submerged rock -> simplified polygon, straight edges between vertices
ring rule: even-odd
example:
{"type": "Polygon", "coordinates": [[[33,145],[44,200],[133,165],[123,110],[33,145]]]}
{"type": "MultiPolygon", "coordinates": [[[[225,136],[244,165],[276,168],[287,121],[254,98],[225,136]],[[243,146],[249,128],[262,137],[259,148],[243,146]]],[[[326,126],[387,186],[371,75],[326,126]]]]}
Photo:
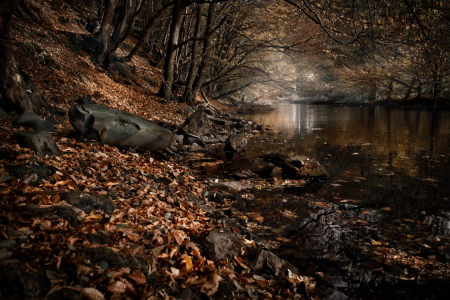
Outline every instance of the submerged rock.
{"type": "Polygon", "coordinates": [[[69,119],[73,127],[85,137],[98,139],[107,144],[122,146],[138,147],[154,151],[164,149],[170,146],[174,140],[174,136],[172,135],[171,131],[154,123],[142,117],[127,112],[122,110],[111,109],[102,105],[94,104],[84,104],[69,108],[69,119]]]}
{"type": "Polygon", "coordinates": [[[299,156],[290,157],[285,160],[282,166],[283,174],[284,176],[295,179],[307,177],[328,177],[328,174],[325,169],[321,166],[319,162],[306,156],[302,155],[297,155],[299,156]]]}

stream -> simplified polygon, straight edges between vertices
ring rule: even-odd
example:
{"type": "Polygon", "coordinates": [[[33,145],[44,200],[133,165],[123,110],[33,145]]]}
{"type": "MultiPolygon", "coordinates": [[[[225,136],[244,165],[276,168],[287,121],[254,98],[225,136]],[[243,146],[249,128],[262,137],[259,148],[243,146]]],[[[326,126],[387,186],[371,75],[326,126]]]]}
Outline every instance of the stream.
{"type": "Polygon", "coordinates": [[[328,172],[329,180],[313,182],[303,187],[287,189],[264,189],[256,192],[246,201],[239,204],[241,209],[261,215],[264,219],[261,235],[266,231],[275,247],[273,251],[290,261],[306,274],[314,273],[319,287],[316,295],[321,299],[441,299],[448,298],[450,270],[450,112],[383,107],[352,107],[325,105],[287,104],[278,106],[276,111],[265,114],[241,115],[244,119],[271,126],[276,132],[257,136],[249,140],[246,150],[249,157],[275,152],[291,155],[303,154],[318,160],[328,172]]]}

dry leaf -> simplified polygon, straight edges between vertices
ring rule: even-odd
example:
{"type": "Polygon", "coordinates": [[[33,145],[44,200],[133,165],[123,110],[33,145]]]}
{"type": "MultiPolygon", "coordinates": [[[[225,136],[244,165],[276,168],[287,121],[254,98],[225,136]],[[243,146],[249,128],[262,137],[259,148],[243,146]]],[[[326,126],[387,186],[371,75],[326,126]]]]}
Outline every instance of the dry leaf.
{"type": "Polygon", "coordinates": [[[81,296],[88,300],[103,300],[105,299],[103,294],[99,291],[94,288],[84,288],[81,292],[81,296]]]}

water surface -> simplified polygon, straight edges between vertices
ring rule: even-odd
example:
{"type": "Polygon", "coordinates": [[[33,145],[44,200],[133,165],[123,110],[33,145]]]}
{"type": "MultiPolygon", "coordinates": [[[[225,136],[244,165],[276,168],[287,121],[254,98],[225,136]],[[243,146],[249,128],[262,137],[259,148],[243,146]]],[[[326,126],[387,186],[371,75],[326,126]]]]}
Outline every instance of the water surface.
{"type": "Polygon", "coordinates": [[[316,159],[324,166],[331,177],[325,182],[312,184],[313,188],[302,188],[282,193],[267,191],[256,193],[255,200],[248,205],[248,209],[261,214],[267,226],[284,229],[291,241],[281,252],[287,257],[295,260],[300,267],[309,268],[314,261],[315,271],[323,275],[323,285],[329,288],[320,298],[337,299],[386,299],[389,294],[389,299],[438,299],[450,291],[446,283],[450,277],[450,111],[430,111],[383,107],[355,107],[295,104],[279,106],[277,111],[266,114],[246,115],[241,117],[261,124],[270,125],[277,133],[258,137],[249,141],[247,152],[253,156],[265,153],[278,152],[291,155],[304,154],[316,159]]]}

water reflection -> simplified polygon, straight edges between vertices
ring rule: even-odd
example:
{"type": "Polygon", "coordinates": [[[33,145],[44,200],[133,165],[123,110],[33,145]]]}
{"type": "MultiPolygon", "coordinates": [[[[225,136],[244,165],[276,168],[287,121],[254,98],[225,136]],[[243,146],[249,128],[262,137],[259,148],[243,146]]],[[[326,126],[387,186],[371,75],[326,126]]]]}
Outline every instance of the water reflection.
{"type": "Polygon", "coordinates": [[[316,270],[323,270],[325,283],[334,288],[322,298],[329,299],[340,298],[383,299],[394,290],[398,299],[438,299],[449,290],[441,284],[450,277],[450,186],[450,112],[411,110],[382,107],[358,107],[299,105],[283,105],[276,111],[269,114],[249,115],[243,117],[256,122],[271,126],[280,133],[260,137],[250,141],[246,149],[251,156],[275,152],[292,155],[305,154],[320,161],[330,175],[330,179],[312,192],[301,190],[280,196],[275,194],[263,197],[259,194],[249,208],[264,215],[266,225],[284,228],[287,237],[291,238],[292,250],[283,254],[308,268],[313,260],[316,270]],[[433,289],[426,294],[423,289],[433,289]],[[292,212],[286,217],[285,211],[292,212]]]}

